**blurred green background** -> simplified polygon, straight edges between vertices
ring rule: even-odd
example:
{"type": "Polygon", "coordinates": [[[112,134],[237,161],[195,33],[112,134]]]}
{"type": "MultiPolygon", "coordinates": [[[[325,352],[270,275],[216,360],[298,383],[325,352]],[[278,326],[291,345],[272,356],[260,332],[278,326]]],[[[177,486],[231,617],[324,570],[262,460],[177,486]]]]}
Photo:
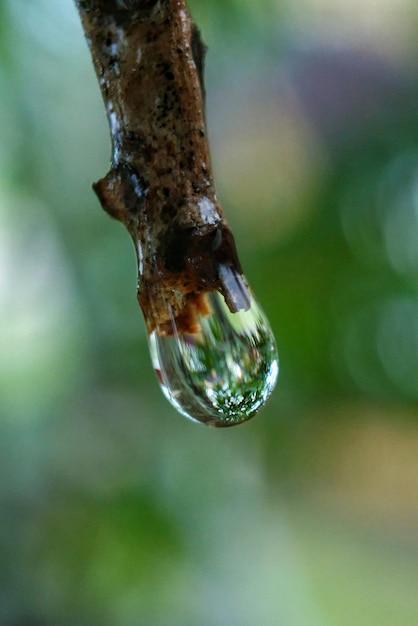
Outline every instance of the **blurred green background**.
{"type": "Polygon", "coordinates": [[[209,47],[206,75],[208,120],[218,192],[236,236],[246,274],[273,324],[282,361],[278,389],[262,414],[243,427],[219,432],[185,421],[164,401],[150,365],[142,319],[135,298],[135,254],[126,231],[102,212],[90,185],[107,172],[110,152],[107,124],[89,54],[72,0],[1,0],[0,17],[0,624],[6,626],[409,626],[418,624],[418,257],[418,6],[415,0],[260,0],[190,0],[190,6],[209,47]]]}

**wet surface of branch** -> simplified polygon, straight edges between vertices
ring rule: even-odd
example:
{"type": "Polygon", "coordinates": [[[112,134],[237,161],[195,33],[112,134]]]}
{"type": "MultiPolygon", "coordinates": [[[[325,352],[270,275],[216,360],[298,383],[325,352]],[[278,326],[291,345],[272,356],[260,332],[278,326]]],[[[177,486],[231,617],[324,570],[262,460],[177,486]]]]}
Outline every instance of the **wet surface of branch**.
{"type": "Polygon", "coordinates": [[[217,289],[222,293],[231,311],[248,307],[246,288],[239,280],[228,284],[225,276],[242,275],[233,238],[216,196],[211,170],[204,110],[203,65],[205,49],[198,30],[191,20],[185,0],[76,0],[85,33],[104,100],[113,145],[111,169],[94,187],[104,209],[128,228],[136,247],[139,266],[138,299],[146,320],[149,332],[155,329],[162,334],[169,334],[173,315],[179,332],[194,332],[197,315],[206,312],[206,294],[217,289]]]}

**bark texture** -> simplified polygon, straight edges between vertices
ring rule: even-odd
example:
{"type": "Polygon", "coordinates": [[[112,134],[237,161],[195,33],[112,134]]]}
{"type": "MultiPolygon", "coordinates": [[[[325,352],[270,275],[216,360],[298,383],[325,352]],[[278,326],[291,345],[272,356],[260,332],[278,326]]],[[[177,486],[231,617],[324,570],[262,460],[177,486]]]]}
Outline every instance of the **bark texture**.
{"type": "Polygon", "coordinates": [[[138,298],[150,333],[156,328],[159,334],[171,334],[175,325],[177,332],[196,332],[198,314],[209,313],[206,294],[216,289],[222,293],[231,311],[248,308],[248,295],[237,256],[233,237],[217,199],[211,170],[204,110],[203,64],[205,51],[198,30],[191,20],[185,0],[76,0],[106,108],[113,148],[111,168],[107,175],[93,186],[105,210],[128,228],[136,247],[139,267],[138,298]]]}

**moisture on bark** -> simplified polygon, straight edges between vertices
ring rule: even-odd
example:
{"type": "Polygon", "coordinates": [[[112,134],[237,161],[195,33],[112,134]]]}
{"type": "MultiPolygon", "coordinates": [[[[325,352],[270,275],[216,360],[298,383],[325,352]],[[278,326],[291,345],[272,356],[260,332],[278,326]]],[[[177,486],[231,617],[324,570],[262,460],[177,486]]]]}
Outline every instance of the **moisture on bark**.
{"type": "Polygon", "coordinates": [[[198,315],[209,313],[206,295],[213,290],[221,291],[231,312],[248,308],[249,296],[243,281],[227,280],[223,276],[242,276],[233,237],[217,199],[211,170],[204,110],[203,64],[205,51],[198,30],[191,20],[185,0],[76,0],[82,23],[104,100],[113,145],[111,170],[93,186],[104,209],[127,227],[136,245],[139,268],[138,299],[150,333],[156,329],[160,335],[172,334],[174,325],[179,333],[196,331],[198,315]],[[220,272],[226,266],[232,271],[220,272]]]}

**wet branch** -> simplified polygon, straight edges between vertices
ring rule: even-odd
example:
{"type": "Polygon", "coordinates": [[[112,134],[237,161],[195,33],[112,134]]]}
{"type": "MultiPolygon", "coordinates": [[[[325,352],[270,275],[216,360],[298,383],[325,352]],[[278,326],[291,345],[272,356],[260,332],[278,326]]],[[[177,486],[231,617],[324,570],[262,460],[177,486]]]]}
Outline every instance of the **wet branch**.
{"type": "Polygon", "coordinates": [[[235,248],[234,240],[217,199],[211,171],[204,110],[203,71],[205,48],[190,17],[185,0],[76,0],[77,6],[101,90],[109,123],[112,145],[111,169],[93,187],[105,211],[125,225],[134,241],[137,252],[139,268],[138,298],[150,332],[156,328],[160,334],[171,334],[173,316],[180,332],[195,332],[198,314],[207,313],[206,294],[217,289],[222,293],[231,311],[248,308],[248,295],[244,282],[238,278],[242,274],[235,248]]]}

